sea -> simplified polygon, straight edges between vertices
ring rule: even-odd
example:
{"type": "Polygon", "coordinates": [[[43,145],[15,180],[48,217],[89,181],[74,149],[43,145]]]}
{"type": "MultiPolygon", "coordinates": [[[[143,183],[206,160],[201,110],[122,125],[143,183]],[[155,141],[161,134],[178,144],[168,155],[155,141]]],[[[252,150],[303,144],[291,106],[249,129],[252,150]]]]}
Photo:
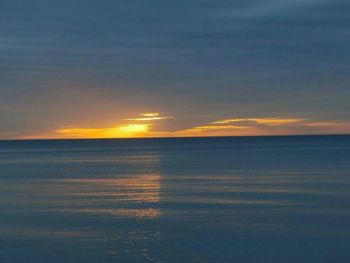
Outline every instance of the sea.
{"type": "Polygon", "coordinates": [[[287,263],[312,262],[343,263],[350,262],[350,136],[291,136],[136,139],[92,140],[56,140],[0,141],[0,262],[50,263],[73,262],[188,262],[287,263]]]}

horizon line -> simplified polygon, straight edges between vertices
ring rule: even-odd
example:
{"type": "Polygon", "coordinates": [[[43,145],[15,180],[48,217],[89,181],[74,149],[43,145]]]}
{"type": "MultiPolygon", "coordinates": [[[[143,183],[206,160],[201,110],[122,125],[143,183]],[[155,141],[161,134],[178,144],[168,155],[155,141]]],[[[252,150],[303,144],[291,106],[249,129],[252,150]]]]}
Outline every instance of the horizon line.
{"type": "Polygon", "coordinates": [[[192,139],[199,138],[197,139],[210,138],[239,138],[262,137],[311,137],[316,136],[314,137],[321,136],[350,136],[350,133],[340,133],[338,134],[330,133],[328,134],[281,134],[259,135],[230,135],[214,136],[216,135],[210,136],[186,136],[152,137],[135,137],[113,138],[45,138],[39,139],[41,138],[33,139],[0,139],[0,143],[1,142],[36,141],[78,141],[99,140],[143,140],[147,139],[151,140],[158,139],[192,139]]]}

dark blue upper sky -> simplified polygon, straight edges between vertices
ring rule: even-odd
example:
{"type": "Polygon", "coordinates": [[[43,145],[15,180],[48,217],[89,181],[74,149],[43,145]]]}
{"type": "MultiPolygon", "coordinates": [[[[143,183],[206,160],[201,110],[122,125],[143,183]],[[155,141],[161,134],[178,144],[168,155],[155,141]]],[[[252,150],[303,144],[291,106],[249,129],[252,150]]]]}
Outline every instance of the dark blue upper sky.
{"type": "Polygon", "coordinates": [[[169,131],[185,129],[222,119],[274,117],[311,119],[317,121],[331,121],[350,122],[350,50],[350,0],[254,0],[239,1],[231,0],[180,0],[174,1],[92,0],[0,0],[0,138],[8,138],[39,133],[68,126],[91,127],[108,127],[127,117],[136,115],[142,112],[159,112],[172,118],[158,129],[169,131]]]}

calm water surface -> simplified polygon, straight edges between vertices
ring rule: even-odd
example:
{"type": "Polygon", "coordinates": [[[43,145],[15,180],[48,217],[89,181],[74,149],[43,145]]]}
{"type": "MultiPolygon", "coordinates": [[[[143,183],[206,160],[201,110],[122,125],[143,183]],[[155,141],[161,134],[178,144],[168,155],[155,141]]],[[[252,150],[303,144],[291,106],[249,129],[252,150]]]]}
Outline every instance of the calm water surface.
{"type": "Polygon", "coordinates": [[[0,142],[0,262],[244,262],[350,262],[350,136],[302,136],[294,137],[208,138],[186,139],[158,139],[63,141],[24,141],[0,142]]]}

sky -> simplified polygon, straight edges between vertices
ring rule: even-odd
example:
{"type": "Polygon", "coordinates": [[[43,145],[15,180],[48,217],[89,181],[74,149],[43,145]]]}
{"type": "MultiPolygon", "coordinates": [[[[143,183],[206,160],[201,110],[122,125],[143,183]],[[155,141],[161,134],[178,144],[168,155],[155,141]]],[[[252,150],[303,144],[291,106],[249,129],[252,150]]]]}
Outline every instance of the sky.
{"type": "Polygon", "coordinates": [[[321,134],[350,133],[350,46],[350,2],[346,0],[214,0],[179,0],[175,1],[159,0],[73,0],[0,0],[0,139],[159,137],[190,136],[269,135],[300,134],[321,134]]]}

